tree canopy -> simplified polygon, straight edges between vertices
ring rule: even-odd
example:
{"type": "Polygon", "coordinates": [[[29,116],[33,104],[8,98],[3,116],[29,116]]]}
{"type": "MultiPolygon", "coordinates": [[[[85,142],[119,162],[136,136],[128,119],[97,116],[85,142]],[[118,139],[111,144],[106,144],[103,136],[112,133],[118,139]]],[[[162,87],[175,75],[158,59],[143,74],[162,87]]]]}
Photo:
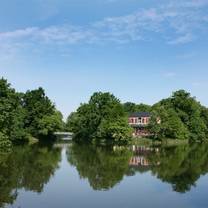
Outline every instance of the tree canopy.
{"type": "Polygon", "coordinates": [[[156,137],[161,138],[185,139],[189,139],[192,141],[202,141],[208,139],[208,109],[200,104],[198,101],[187,92],[183,90],[175,91],[172,96],[166,99],[164,99],[159,102],[152,107],[152,118],[149,127],[150,130],[156,137]],[[159,123],[157,122],[157,118],[160,118],[161,122],[159,123]]]}
{"type": "Polygon", "coordinates": [[[2,78],[0,81],[0,148],[11,147],[12,143],[27,142],[30,137],[36,137],[38,140],[42,136],[50,135],[55,131],[63,127],[62,119],[62,115],[56,109],[54,105],[45,94],[44,89],[40,88],[36,90],[28,91],[25,93],[20,93],[16,92],[6,80],[2,78]]]}
{"type": "Polygon", "coordinates": [[[151,110],[151,106],[146,104],[141,103],[139,104],[134,103],[130,102],[127,102],[123,104],[124,111],[129,114],[129,113],[138,112],[150,112],[151,110]]]}
{"type": "Polygon", "coordinates": [[[97,92],[93,94],[88,103],[83,104],[68,118],[67,125],[72,132],[74,133],[74,137],[75,141],[86,141],[102,143],[106,143],[110,142],[123,144],[128,142],[131,137],[131,129],[128,124],[128,120],[122,105],[118,99],[114,95],[106,93],[97,92]]]}

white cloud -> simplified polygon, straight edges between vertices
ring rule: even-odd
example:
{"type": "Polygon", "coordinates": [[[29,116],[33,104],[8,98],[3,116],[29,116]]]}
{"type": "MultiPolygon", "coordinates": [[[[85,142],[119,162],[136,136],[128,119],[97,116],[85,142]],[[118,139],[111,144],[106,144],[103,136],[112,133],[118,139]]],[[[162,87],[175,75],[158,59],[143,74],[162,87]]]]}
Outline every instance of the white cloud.
{"type": "Polygon", "coordinates": [[[44,44],[58,45],[65,44],[97,44],[109,42],[113,42],[117,44],[125,43],[131,41],[149,41],[154,40],[155,34],[158,34],[157,38],[160,37],[165,43],[174,45],[177,44],[185,44],[193,41],[199,38],[200,31],[207,32],[208,28],[207,25],[208,15],[203,11],[208,8],[208,0],[187,0],[181,2],[172,1],[154,8],[142,9],[131,14],[115,17],[109,17],[97,22],[92,23],[84,26],[70,25],[59,25],[42,28],[38,27],[32,27],[22,28],[17,30],[4,32],[0,33],[0,45],[7,45],[7,47],[0,47],[0,52],[9,48],[10,51],[18,49],[19,44],[21,47],[33,44],[37,45],[44,44]],[[10,49],[15,47],[15,49],[10,49]]]}

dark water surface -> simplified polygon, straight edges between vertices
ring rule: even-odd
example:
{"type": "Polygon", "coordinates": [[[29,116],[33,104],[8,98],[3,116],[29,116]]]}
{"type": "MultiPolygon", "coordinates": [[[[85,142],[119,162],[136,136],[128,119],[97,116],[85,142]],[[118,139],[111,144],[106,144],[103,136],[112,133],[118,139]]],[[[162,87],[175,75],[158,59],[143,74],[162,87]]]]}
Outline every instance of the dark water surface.
{"type": "Polygon", "coordinates": [[[126,148],[122,147],[104,148],[89,146],[83,146],[67,143],[69,144],[57,144],[52,147],[33,145],[35,146],[16,147],[12,153],[8,154],[0,155],[0,207],[29,208],[104,208],[108,207],[117,208],[145,207],[192,208],[208,208],[208,144],[192,145],[183,145],[175,147],[145,147],[133,146],[126,148]]]}

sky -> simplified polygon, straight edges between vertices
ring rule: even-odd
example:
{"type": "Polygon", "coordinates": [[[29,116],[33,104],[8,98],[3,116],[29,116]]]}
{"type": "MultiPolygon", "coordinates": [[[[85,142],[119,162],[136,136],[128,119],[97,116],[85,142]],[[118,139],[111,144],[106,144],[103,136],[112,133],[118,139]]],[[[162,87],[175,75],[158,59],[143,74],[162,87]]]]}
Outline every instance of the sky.
{"type": "Polygon", "coordinates": [[[139,103],[153,104],[163,98],[171,96],[172,92],[181,89],[187,90],[203,104],[208,107],[208,0],[84,0],[1,0],[0,5],[0,76],[5,78],[19,91],[31,90],[41,86],[45,89],[47,94],[66,118],[70,112],[75,111],[80,104],[88,101],[93,92],[100,91],[112,93],[123,102],[129,101],[139,103]]]}

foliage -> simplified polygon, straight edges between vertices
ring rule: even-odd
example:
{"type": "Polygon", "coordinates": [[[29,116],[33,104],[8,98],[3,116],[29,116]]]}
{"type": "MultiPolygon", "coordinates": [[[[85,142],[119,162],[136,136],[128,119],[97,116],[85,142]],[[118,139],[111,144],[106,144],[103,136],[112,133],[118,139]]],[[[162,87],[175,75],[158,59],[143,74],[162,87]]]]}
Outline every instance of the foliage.
{"type": "Polygon", "coordinates": [[[113,143],[121,144],[125,144],[129,142],[131,138],[132,130],[132,129],[126,126],[126,121],[125,117],[122,121],[122,119],[119,119],[115,121],[110,121],[110,122],[106,120],[102,121],[97,131],[97,136],[94,141],[101,140],[104,138],[107,138],[104,140],[108,140],[109,144],[112,140],[113,143]]]}
{"type": "Polygon", "coordinates": [[[68,117],[65,125],[65,129],[70,132],[73,132],[73,130],[75,127],[77,123],[79,118],[78,119],[78,114],[76,112],[72,112],[68,117]]]}
{"type": "Polygon", "coordinates": [[[194,97],[191,97],[190,93],[183,90],[180,90],[173,93],[172,97],[163,100],[156,104],[152,108],[152,113],[153,115],[149,127],[150,131],[157,137],[162,138],[166,137],[176,139],[185,139],[189,138],[192,141],[202,141],[208,139],[207,132],[208,134],[208,110],[198,102],[196,100],[194,97]],[[161,123],[157,123],[157,118],[160,118],[161,123]]]}
{"type": "Polygon", "coordinates": [[[1,78],[0,81],[0,146],[5,148],[13,143],[19,143],[28,142],[30,136],[39,138],[42,135],[50,135],[55,131],[59,129],[63,128],[62,117],[60,113],[56,111],[55,107],[48,98],[45,94],[44,89],[40,88],[36,90],[28,91],[25,94],[16,92],[5,79],[1,78]]]}
{"type": "Polygon", "coordinates": [[[123,107],[118,99],[113,95],[109,93],[105,93],[97,92],[99,93],[94,93],[90,99],[89,103],[83,104],[79,107],[75,113],[71,114],[68,120],[67,125],[69,129],[74,133],[74,137],[75,141],[86,141],[90,142],[94,141],[102,143],[106,143],[110,142],[115,143],[126,143],[130,140],[131,134],[131,129],[128,124],[127,119],[123,107]]]}
{"type": "Polygon", "coordinates": [[[136,104],[131,102],[127,102],[123,104],[124,110],[125,112],[129,114],[129,113],[138,112],[150,112],[151,110],[151,106],[146,104],[140,103],[141,104],[136,104]]]}
{"type": "Polygon", "coordinates": [[[51,135],[57,130],[63,130],[64,128],[63,122],[62,119],[63,119],[62,115],[59,111],[55,111],[52,115],[45,116],[44,115],[42,119],[40,119],[38,127],[39,131],[38,129],[38,134],[41,135],[45,136],[50,135],[51,135]]]}
{"type": "Polygon", "coordinates": [[[173,109],[166,109],[162,107],[159,107],[155,113],[153,113],[148,129],[149,128],[150,129],[150,133],[151,133],[156,137],[160,138],[161,139],[165,138],[180,139],[188,139],[189,137],[189,133],[187,129],[176,113],[173,109]],[[160,118],[160,123],[158,123],[158,118],[160,118]]]}
{"type": "Polygon", "coordinates": [[[7,136],[6,136],[2,133],[0,131],[0,152],[9,151],[11,149],[11,145],[12,145],[10,140],[9,140],[7,136]]]}
{"type": "Polygon", "coordinates": [[[48,135],[52,134],[55,131],[61,128],[62,126],[62,116],[56,111],[55,107],[49,99],[45,94],[44,90],[42,88],[38,88],[40,89],[29,91],[27,91],[24,96],[24,107],[26,111],[25,127],[27,128],[29,133],[34,136],[37,137],[48,135]]]}

